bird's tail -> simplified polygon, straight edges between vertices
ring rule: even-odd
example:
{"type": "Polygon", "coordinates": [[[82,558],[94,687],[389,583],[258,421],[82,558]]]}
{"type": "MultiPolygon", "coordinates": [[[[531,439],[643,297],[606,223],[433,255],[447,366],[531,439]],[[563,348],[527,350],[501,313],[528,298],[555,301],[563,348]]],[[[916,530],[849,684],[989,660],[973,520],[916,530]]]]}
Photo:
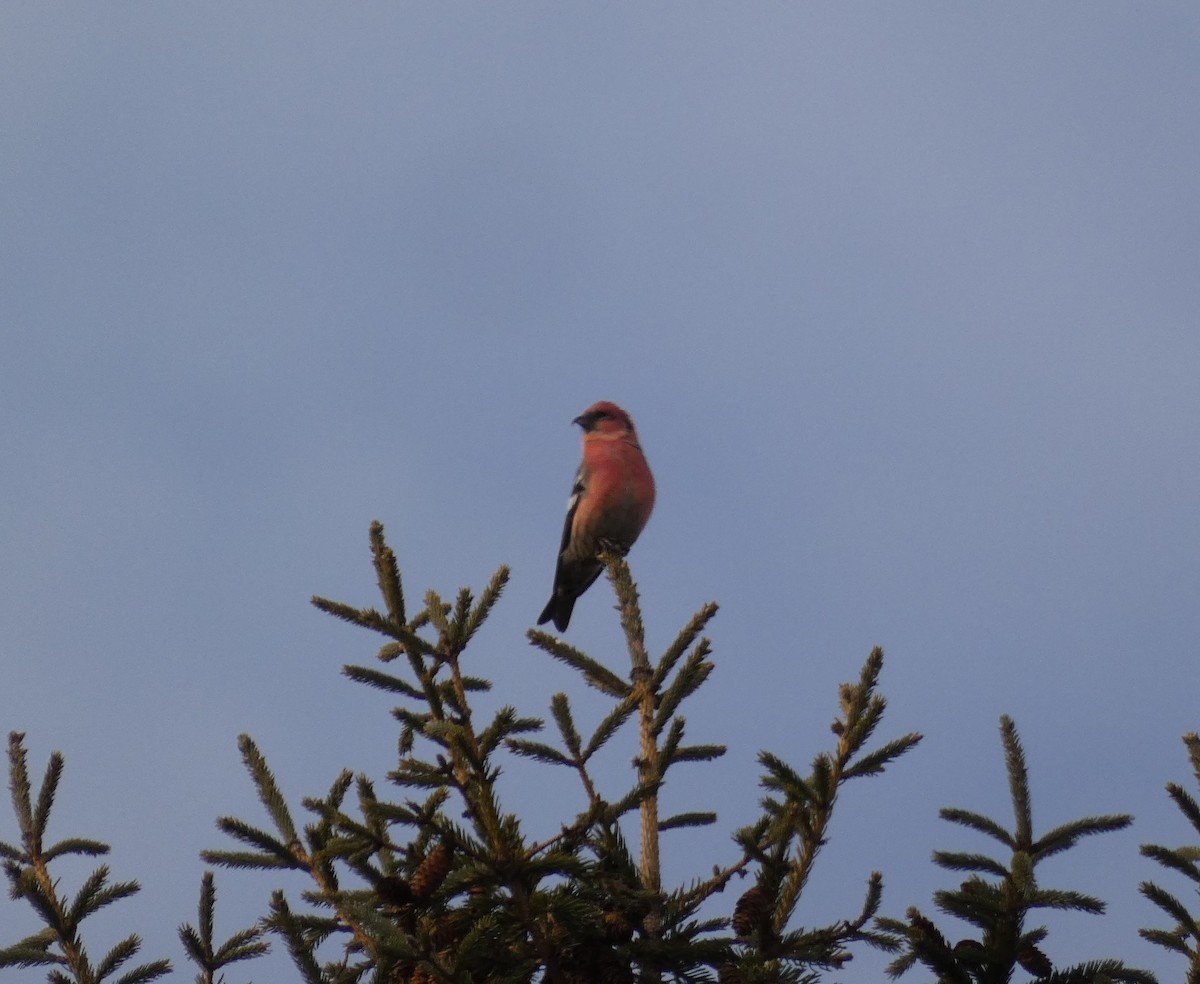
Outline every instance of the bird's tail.
{"type": "Polygon", "coordinates": [[[562,594],[556,591],[551,597],[536,624],[541,625],[552,620],[555,626],[559,632],[565,632],[568,626],[576,599],[568,595],[562,594]]]}

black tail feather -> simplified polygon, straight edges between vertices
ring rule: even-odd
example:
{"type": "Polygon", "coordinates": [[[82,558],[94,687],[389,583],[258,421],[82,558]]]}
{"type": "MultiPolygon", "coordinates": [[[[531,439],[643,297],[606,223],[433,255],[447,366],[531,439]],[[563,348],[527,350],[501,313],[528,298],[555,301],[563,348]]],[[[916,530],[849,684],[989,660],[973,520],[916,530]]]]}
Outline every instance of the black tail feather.
{"type": "Polygon", "coordinates": [[[576,597],[561,594],[556,591],[551,597],[536,624],[541,625],[552,620],[557,630],[564,633],[567,628],[573,611],[576,597]]]}

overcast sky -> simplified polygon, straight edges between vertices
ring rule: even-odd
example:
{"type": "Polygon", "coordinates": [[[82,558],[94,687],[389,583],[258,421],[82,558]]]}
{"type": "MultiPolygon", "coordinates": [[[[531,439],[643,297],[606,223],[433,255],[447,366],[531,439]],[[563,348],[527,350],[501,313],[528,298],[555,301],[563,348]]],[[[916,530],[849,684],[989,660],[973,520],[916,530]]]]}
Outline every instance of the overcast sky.
{"type": "MultiPolygon", "coordinates": [[[[0,728],[25,730],[35,775],[55,748],[68,763],[52,833],[108,840],[114,876],[143,882],[88,938],[97,953],[132,929],[190,981],[174,928],[194,916],[204,848],[227,846],[212,824],[223,813],[264,821],[235,749],[240,731],[255,736],[291,798],[323,793],[342,766],[382,776],[395,760],[389,701],[342,678],[342,663],[372,661],[376,639],[311,609],[311,594],[376,605],[366,529],[384,521],[414,596],[484,583],[504,563],[513,579],[473,653],[499,701],[544,714],[552,691],[578,687],[523,638],[547,599],[579,439],[569,421],[595,399],[615,399],[633,414],[659,485],[658,509],[632,555],[652,648],[660,651],[701,603],[717,599],[714,677],[686,712],[693,739],[729,743],[726,760],[675,778],[663,810],[719,808],[717,828],[666,840],[666,875],[680,881],[736,857],[728,833],[753,817],[756,751],[766,747],[802,768],[829,743],[838,682],[854,678],[873,644],[885,647],[886,737],[919,729],[926,742],[882,777],[849,789],[799,919],[810,925],[853,914],[870,869],[885,872],[884,913],[896,916],[958,880],[929,863],[932,849],[991,849],[935,817],[944,805],[1010,818],[997,719],[1014,716],[1031,762],[1035,823],[1042,829],[1091,813],[1133,812],[1137,823],[1048,863],[1044,883],[1107,898],[1108,916],[1057,918],[1047,949],[1058,962],[1113,955],[1178,980],[1183,964],[1136,937],[1166,919],[1135,893],[1144,878],[1187,890],[1138,856],[1138,844],[1195,839],[1162,790],[1169,779],[1194,787],[1179,736],[1200,726],[1196,646],[1200,589],[1200,130],[1200,6],[1093,2],[1085,4],[96,4],[6,3],[0,13],[0,728]]],[[[620,667],[624,650],[604,582],[578,604],[568,639],[620,667]]],[[[513,805],[545,832],[582,804],[571,787],[548,805],[536,769],[517,763],[506,772],[513,805]]],[[[219,873],[219,933],[264,912],[271,877],[219,873]]],[[[22,907],[1,901],[3,943],[33,926],[22,907]]],[[[882,958],[862,951],[839,979],[877,980],[882,958]]],[[[0,809],[0,840],[16,838],[15,820],[0,809]]],[[[633,751],[613,751],[614,784],[633,751]]],[[[250,965],[230,982],[269,975],[250,965]]]]}

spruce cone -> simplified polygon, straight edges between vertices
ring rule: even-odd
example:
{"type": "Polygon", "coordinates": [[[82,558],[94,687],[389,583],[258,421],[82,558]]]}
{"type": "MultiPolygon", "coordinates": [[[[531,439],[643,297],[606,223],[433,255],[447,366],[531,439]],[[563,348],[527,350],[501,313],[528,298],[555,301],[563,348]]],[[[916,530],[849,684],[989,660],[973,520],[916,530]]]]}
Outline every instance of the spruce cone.
{"type": "Polygon", "coordinates": [[[453,857],[453,849],[446,840],[442,840],[425,858],[410,881],[410,890],[415,901],[419,903],[427,901],[442,884],[450,871],[453,857]]]}
{"type": "Polygon", "coordinates": [[[634,932],[633,924],[621,913],[613,911],[604,912],[602,922],[605,938],[611,943],[627,943],[632,939],[634,932]]]}
{"type": "Polygon", "coordinates": [[[732,919],[732,925],[736,934],[741,937],[748,937],[758,928],[764,924],[772,909],[773,900],[762,886],[756,884],[750,888],[741,896],[736,904],[732,919]]]}
{"type": "Polygon", "coordinates": [[[395,876],[383,876],[376,884],[376,890],[381,900],[390,906],[397,907],[410,903],[414,898],[409,883],[402,878],[395,876]]]}
{"type": "Polygon", "coordinates": [[[1021,950],[1017,958],[1019,963],[1024,970],[1036,977],[1046,977],[1053,973],[1053,965],[1047,956],[1036,946],[1028,945],[1021,950]]]}
{"type": "Polygon", "coordinates": [[[735,963],[724,963],[718,969],[718,978],[719,984],[742,984],[743,977],[739,968],[735,963]]]}

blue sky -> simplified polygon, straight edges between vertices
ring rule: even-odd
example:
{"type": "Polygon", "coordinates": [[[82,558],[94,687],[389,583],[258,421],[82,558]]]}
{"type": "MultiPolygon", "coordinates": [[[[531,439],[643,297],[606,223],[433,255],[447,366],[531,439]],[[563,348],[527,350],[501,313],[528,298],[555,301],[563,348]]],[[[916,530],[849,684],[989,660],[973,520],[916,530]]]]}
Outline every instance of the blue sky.
{"type": "MultiPolygon", "coordinates": [[[[997,718],[1014,716],[1031,760],[1036,822],[1043,828],[1090,813],[1134,812],[1136,825],[1057,860],[1045,878],[1108,899],[1109,915],[1056,920],[1051,949],[1062,961],[1111,954],[1175,977],[1181,965],[1137,939],[1136,927],[1162,923],[1135,886],[1160,873],[1137,856],[1141,842],[1178,843],[1190,832],[1161,789],[1189,777],[1179,735],[1200,727],[1195,649],[1200,578],[1200,332],[1199,10],[1190,4],[402,5],[212,4],[197,6],[7,4],[0,16],[0,414],[0,727],[24,730],[37,773],[54,747],[68,758],[55,831],[109,840],[115,874],[144,884],[104,928],[137,930],[189,980],[173,932],[194,913],[203,848],[221,846],[215,816],[258,813],[234,740],[252,732],[293,798],[322,792],[343,765],[382,776],[395,754],[387,701],[342,679],[340,665],[372,659],[374,640],[311,609],[312,593],[373,605],[366,527],[378,517],[399,554],[411,594],[483,584],[502,562],[514,577],[476,653],[500,700],[537,714],[573,679],[529,648],[523,635],[545,603],[578,443],[569,420],[595,399],[614,399],[633,413],[659,484],[658,509],[632,556],[654,649],[711,598],[716,672],[687,715],[693,738],[730,744],[725,762],[669,789],[667,809],[723,807],[718,829],[666,842],[666,871],[682,878],[734,856],[726,833],[750,819],[758,748],[804,765],[828,743],[838,681],[853,678],[873,644],[886,648],[887,735],[919,729],[926,742],[884,777],[850,790],[801,918],[811,924],[853,912],[870,869],[885,872],[884,912],[897,916],[951,880],[929,864],[930,850],[983,847],[934,817],[943,804],[1009,816],[997,718]]],[[[570,641],[620,665],[620,635],[603,584],[578,605],[570,641]]],[[[269,879],[222,873],[219,924],[230,930],[263,909],[269,879]]],[[[517,763],[509,769],[513,803],[553,830],[537,774],[517,763]]],[[[881,961],[863,952],[842,978],[872,980],[881,961]]],[[[25,917],[6,902],[6,928],[25,917]]]]}

